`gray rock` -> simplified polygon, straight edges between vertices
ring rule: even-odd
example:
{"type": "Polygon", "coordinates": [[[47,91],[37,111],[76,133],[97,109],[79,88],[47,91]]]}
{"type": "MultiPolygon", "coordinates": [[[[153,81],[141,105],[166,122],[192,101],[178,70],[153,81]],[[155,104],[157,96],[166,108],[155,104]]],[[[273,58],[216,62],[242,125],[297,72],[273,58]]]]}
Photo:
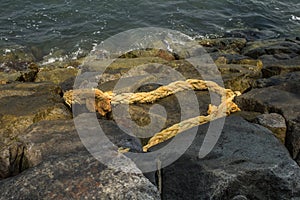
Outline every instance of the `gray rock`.
{"type": "Polygon", "coordinates": [[[273,76],[269,78],[258,79],[256,84],[256,88],[260,88],[272,86],[279,86],[284,84],[288,84],[294,86],[292,87],[296,87],[295,90],[295,91],[300,89],[298,88],[297,87],[297,82],[300,82],[300,70],[299,72],[295,72],[289,73],[282,75],[273,76]]]}
{"type": "Polygon", "coordinates": [[[249,42],[243,50],[242,54],[250,57],[256,59],[262,60],[264,66],[262,70],[263,77],[270,77],[276,75],[284,74],[289,72],[300,71],[300,45],[299,41],[287,39],[285,40],[269,40],[261,41],[249,42]]]}
{"type": "Polygon", "coordinates": [[[71,153],[75,153],[81,150],[84,150],[85,148],[82,143],[75,128],[73,120],[53,120],[51,121],[41,121],[36,123],[32,125],[18,137],[18,140],[24,144],[23,157],[26,159],[28,167],[32,167],[37,165],[53,156],[60,156],[65,155],[71,153]]]}
{"type": "Polygon", "coordinates": [[[145,178],[139,169],[135,166],[133,162],[121,154],[110,155],[111,165],[107,166],[99,162],[88,153],[83,151],[75,153],[58,157],[52,157],[50,160],[46,161],[35,167],[27,170],[17,176],[0,181],[0,187],[1,199],[5,200],[10,199],[133,199],[137,200],[142,199],[152,200],[156,199],[160,199],[157,189],[149,180],[145,178]]]}
{"type": "Polygon", "coordinates": [[[275,38],[277,37],[277,33],[273,32],[274,31],[260,30],[252,28],[250,29],[241,29],[243,30],[238,29],[232,30],[225,33],[224,32],[224,37],[231,37],[244,38],[248,41],[263,40],[261,39],[275,38]]]}
{"type": "Polygon", "coordinates": [[[298,160],[299,156],[300,148],[300,131],[299,127],[300,115],[300,96],[299,92],[300,84],[300,73],[298,72],[289,74],[275,77],[265,80],[261,82],[261,86],[269,86],[267,87],[254,89],[249,92],[242,95],[236,98],[236,102],[242,110],[250,111],[254,111],[262,113],[272,113],[272,112],[280,114],[285,118],[287,124],[286,145],[290,152],[293,158],[298,160]]]}
{"type": "Polygon", "coordinates": [[[0,178],[2,178],[17,174],[25,168],[26,168],[26,164],[23,153],[24,145],[17,138],[31,125],[40,121],[47,120],[70,119],[72,116],[70,112],[64,104],[60,95],[61,90],[58,86],[48,83],[12,83],[14,84],[0,85],[0,143],[4,145],[0,145],[0,178]]]}
{"type": "MultiPolygon", "coordinates": [[[[206,157],[199,159],[199,151],[208,128],[208,124],[203,125],[198,127],[198,133],[192,144],[184,154],[176,161],[162,170],[162,198],[167,199],[268,199],[288,200],[300,198],[300,169],[296,162],[291,159],[287,150],[273,135],[269,130],[261,126],[254,124],[248,122],[239,117],[228,117],[221,135],[216,145],[206,157]]],[[[184,140],[193,132],[187,131],[177,136],[184,140]]],[[[152,147],[151,151],[154,151],[161,146],[152,147]]]]}
{"type": "Polygon", "coordinates": [[[284,54],[293,55],[298,55],[300,48],[300,44],[296,42],[290,40],[286,40],[282,39],[280,40],[276,39],[278,40],[261,40],[252,42],[248,42],[245,48],[243,48],[242,54],[253,58],[256,59],[263,55],[276,55],[280,54],[280,55],[284,54]]]}
{"type": "Polygon", "coordinates": [[[272,131],[277,138],[284,144],[285,144],[285,140],[287,127],[286,126],[285,119],[280,115],[276,113],[272,113],[268,114],[264,114],[257,116],[256,121],[259,124],[267,128],[272,131]]]}
{"type": "Polygon", "coordinates": [[[230,114],[233,116],[239,116],[250,122],[255,122],[255,120],[257,117],[258,116],[262,114],[258,112],[256,112],[241,110],[241,111],[234,113],[230,114]]]}
{"type": "MultiPolygon", "coordinates": [[[[52,156],[60,156],[65,155],[70,153],[74,153],[85,149],[74,125],[74,120],[54,120],[50,121],[43,121],[36,123],[32,125],[18,137],[18,141],[20,141],[23,145],[23,149],[22,153],[23,157],[26,161],[26,166],[31,167],[35,166],[48,159],[52,156]]],[[[115,122],[111,120],[107,120],[99,119],[99,124],[106,135],[115,146],[119,147],[128,148],[132,151],[137,152],[142,152],[142,147],[140,141],[136,138],[128,135],[121,130],[115,122]]],[[[90,114],[81,114],[85,116],[88,121],[90,114]]],[[[90,124],[87,122],[86,127],[90,124]]]]}

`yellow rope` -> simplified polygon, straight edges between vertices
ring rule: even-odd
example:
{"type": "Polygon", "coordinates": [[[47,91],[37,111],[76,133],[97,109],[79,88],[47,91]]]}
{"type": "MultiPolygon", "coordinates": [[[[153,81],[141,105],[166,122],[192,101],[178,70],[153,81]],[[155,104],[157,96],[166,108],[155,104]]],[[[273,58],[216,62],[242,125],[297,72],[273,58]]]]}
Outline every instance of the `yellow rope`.
{"type": "Polygon", "coordinates": [[[214,82],[210,81],[206,81],[195,79],[189,79],[185,81],[177,81],[169,84],[169,85],[160,87],[155,90],[149,92],[131,93],[125,93],[114,95],[113,93],[111,98],[113,104],[124,103],[132,104],[135,103],[152,103],[158,100],[159,99],[172,95],[181,91],[188,90],[207,90],[208,88],[213,92],[215,92],[220,94],[224,91],[226,94],[226,90],[214,82]]]}
{"type": "Polygon", "coordinates": [[[130,93],[114,94],[111,92],[103,92],[98,89],[80,89],[67,91],[64,95],[65,102],[70,106],[75,103],[80,104],[85,104],[88,110],[92,112],[96,111],[104,116],[111,111],[111,104],[121,104],[125,103],[129,104],[138,103],[152,103],[160,99],[174,94],[181,91],[188,90],[209,90],[218,94],[221,96],[221,102],[219,106],[209,105],[208,114],[207,116],[200,116],[183,121],[168,128],[156,134],[149,140],[148,144],[143,147],[143,151],[147,151],[150,147],[167,140],[177,135],[178,134],[191,128],[230,114],[231,113],[236,112],[240,110],[237,105],[233,101],[234,97],[240,94],[239,92],[233,92],[232,90],[223,88],[214,82],[195,79],[189,79],[185,81],[179,81],[173,82],[168,85],[159,87],[155,90],[148,92],[130,93]]]}
{"type": "Polygon", "coordinates": [[[180,133],[185,131],[196,126],[198,126],[204,124],[208,122],[225,116],[230,114],[231,113],[235,112],[240,111],[240,110],[236,104],[232,102],[232,101],[234,97],[231,99],[223,102],[218,106],[209,105],[208,114],[207,116],[199,116],[185,120],[168,128],[163,130],[160,132],[155,134],[148,142],[143,148],[143,151],[147,153],[148,149],[173,137],[180,133]],[[221,109],[226,108],[225,112],[221,109]]]}

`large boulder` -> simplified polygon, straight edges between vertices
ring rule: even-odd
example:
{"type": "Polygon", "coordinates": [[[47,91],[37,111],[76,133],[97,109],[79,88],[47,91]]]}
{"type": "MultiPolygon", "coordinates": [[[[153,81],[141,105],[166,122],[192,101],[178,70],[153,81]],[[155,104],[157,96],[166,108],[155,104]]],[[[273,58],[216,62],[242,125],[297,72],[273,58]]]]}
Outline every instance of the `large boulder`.
{"type": "Polygon", "coordinates": [[[73,120],[53,120],[51,121],[42,121],[35,123],[18,136],[18,140],[24,145],[23,154],[24,159],[26,159],[27,165],[29,167],[33,167],[48,159],[52,156],[62,156],[68,154],[77,152],[85,149],[79,137],[75,127],[73,120]]]}
{"type": "Polygon", "coordinates": [[[249,57],[262,60],[264,66],[262,72],[264,77],[270,77],[272,76],[300,70],[300,40],[284,39],[279,40],[270,40],[260,41],[248,42],[245,48],[243,49],[242,54],[249,57]]]}
{"type": "Polygon", "coordinates": [[[229,54],[236,54],[241,52],[242,50],[246,45],[246,39],[242,38],[233,38],[227,37],[229,38],[206,39],[199,40],[199,44],[203,46],[209,53],[217,52],[229,54]]]}
{"type": "Polygon", "coordinates": [[[299,111],[300,103],[300,72],[295,72],[284,75],[277,76],[267,79],[263,79],[258,81],[258,86],[263,88],[257,88],[236,98],[236,102],[242,110],[254,111],[262,113],[269,113],[274,112],[282,115],[285,119],[287,123],[286,145],[290,152],[293,158],[297,160],[300,164],[300,154],[299,156],[300,148],[300,128],[299,124],[300,118],[300,109],[299,111]]]}
{"type": "Polygon", "coordinates": [[[255,120],[256,122],[257,123],[267,128],[272,131],[277,138],[284,144],[285,144],[286,130],[287,129],[284,117],[277,113],[271,113],[269,114],[264,114],[257,116],[255,120]]]}
{"type": "Polygon", "coordinates": [[[17,45],[16,45],[5,48],[0,48],[0,72],[13,72],[26,70],[28,66],[29,65],[36,60],[31,51],[31,50],[25,47],[17,45]]]}
{"type": "Polygon", "coordinates": [[[137,200],[141,199],[154,200],[160,198],[157,188],[146,178],[143,175],[139,169],[135,166],[133,162],[121,154],[111,155],[110,159],[112,164],[108,166],[103,164],[94,158],[88,153],[84,151],[79,152],[58,157],[53,157],[37,166],[27,170],[17,176],[0,181],[0,199],[6,200],[9,199],[133,199],[137,200]]]}
{"type": "MultiPolygon", "coordinates": [[[[266,199],[295,199],[300,198],[300,169],[296,162],[291,159],[289,153],[284,146],[274,136],[269,130],[259,125],[253,124],[246,121],[239,117],[232,116],[227,118],[220,137],[216,145],[210,153],[204,158],[199,158],[199,152],[209,125],[207,124],[198,127],[198,132],[192,144],[184,154],[180,158],[170,165],[162,169],[160,179],[163,199],[266,199]]],[[[184,132],[177,136],[184,141],[194,130],[184,132]]],[[[163,143],[149,150],[154,151],[165,143],[163,143]]],[[[175,148],[173,153],[176,154],[175,148]]]]}
{"type": "Polygon", "coordinates": [[[263,64],[260,60],[254,59],[248,56],[241,55],[242,50],[243,50],[247,43],[244,38],[219,38],[215,39],[205,39],[198,41],[205,49],[209,54],[214,61],[222,75],[225,87],[242,92],[246,91],[254,87],[255,80],[261,77],[261,71],[263,64]]]}
{"type": "Polygon", "coordinates": [[[0,129],[0,132],[15,135],[29,127],[32,124],[44,120],[67,119],[71,119],[71,114],[64,104],[63,100],[61,96],[61,89],[57,86],[53,84],[49,83],[15,83],[13,84],[1,85],[0,102],[0,117],[0,121],[2,125],[0,129]]]}
{"type": "MultiPolygon", "coordinates": [[[[222,78],[224,82],[225,87],[230,89],[234,91],[239,91],[242,93],[254,87],[257,79],[261,77],[261,70],[262,66],[259,64],[255,65],[245,64],[219,64],[218,67],[222,74],[222,78]]],[[[258,61],[254,61],[255,64],[258,61]]]]}
{"type": "Polygon", "coordinates": [[[35,82],[51,82],[53,83],[61,86],[63,90],[67,90],[72,89],[72,87],[74,83],[75,78],[79,70],[73,67],[68,67],[70,68],[57,68],[53,69],[49,68],[41,68],[37,74],[36,77],[35,82]]]}
{"type": "Polygon", "coordinates": [[[14,84],[1,85],[0,98],[0,144],[1,142],[0,151],[0,178],[4,178],[18,173],[23,170],[26,166],[23,153],[24,145],[17,138],[31,125],[40,121],[47,120],[69,119],[72,117],[71,113],[64,104],[61,95],[61,89],[56,85],[48,83],[12,83],[14,84]]]}

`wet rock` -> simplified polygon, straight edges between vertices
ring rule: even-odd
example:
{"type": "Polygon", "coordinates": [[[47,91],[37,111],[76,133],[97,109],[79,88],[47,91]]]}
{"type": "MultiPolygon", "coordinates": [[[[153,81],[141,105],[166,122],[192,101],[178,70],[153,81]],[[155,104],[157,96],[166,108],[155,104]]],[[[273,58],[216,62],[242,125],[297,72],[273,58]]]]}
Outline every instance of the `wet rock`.
{"type": "Polygon", "coordinates": [[[299,108],[300,104],[300,96],[299,92],[300,84],[300,72],[296,72],[285,75],[274,77],[267,79],[260,80],[258,85],[264,88],[257,88],[236,98],[236,102],[242,110],[250,111],[254,111],[264,113],[277,113],[282,115],[285,119],[287,124],[286,145],[290,152],[293,158],[296,159],[299,154],[300,150],[300,137],[299,120],[300,112],[299,108]]]}
{"type": "Polygon", "coordinates": [[[1,144],[0,151],[1,151],[0,156],[0,180],[4,178],[5,178],[16,175],[20,173],[29,167],[25,157],[24,158],[24,153],[25,145],[21,142],[17,141],[16,139],[12,139],[3,137],[1,137],[0,146],[1,144]]]}
{"type": "Polygon", "coordinates": [[[22,166],[23,146],[19,144],[17,137],[21,134],[31,125],[37,122],[45,120],[70,119],[72,117],[70,112],[64,104],[60,95],[61,91],[59,87],[55,85],[47,83],[11,83],[13,84],[0,85],[0,139],[0,143],[5,144],[0,146],[1,168],[0,170],[1,178],[9,176],[18,173],[22,169],[10,170],[12,166],[22,166]],[[20,159],[22,163],[19,163],[20,159]]]}
{"type": "Polygon", "coordinates": [[[32,125],[26,130],[18,136],[18,140],[24,144],[24,150],[23,155],[26,159],[29,167],[35,166],[48,159],[52,156],[59,156],[65,155],[71,153],[75,153],[85,149],[79,137],[75,127],[73,120],[54,120],[50,121],[41,121],[32,125]]]}
{"type": "Polygon", "coordinates": [[[0,81],[4,83],[14,82],[14,81],[18,80],[19,76],[20,78],[22,74],[20,73],[22,72],[0,72],[0,81]]]}
{"type": "MultiPolygon", "coordinates": [[[[51,121],[42,121],[34,124],[27,129],[22,135],[18,137],[18,140],[22,142],[25,147],[24,152],[24,156],[28,163],[29,167],[35,166],[43,161],[48,159],[53,156],[65,155],[69,153],[74,153],[85,149],[81,141],[74,124],[74,120],[55,120],[51,121]],[[54,146],[57,148],[52,148],[54,146]]],[[[112,143],[118,147],[129,148],[133,152],[142,152],[142,147],[139,140],[136,138],[128,135],[120,129],[116,123],[111,120],[107,120],[99,119],[99,124],[106,136],[112,143]]],[[[81,114],[86,116],[88,120],[91,115],[87,114],[81,114]]],[[[86,121],[87,125],[90,124],[86,121]]]]}
{"type": "Polygon", "coordinates": [[[207,51],[208,53],[217,52],[215,51],[220,52],[228,54],[234,54],[238,53],[243,49],[246,44],[247,41],[243,38],[232,38],[228,37],[230,38],[226,38],[208,39],[204,39],[199,41],[199,44],[203,46],[207,51]]]}
{"type": "Polygon", "coordinates": [[[285,144],[285,140],[287,127],[286,126],[285,119],[280,115],[276,113],[272,113],[268,114],[264,114],[257,116],[256,121],[259,124],[267,128],[272,131],[277,138],[284,144],[285,144]]]}
{"type": "Polygon", "coordinates": [[[33,63],[31,63],[28,67],[28,69],[24,71],[19,72],[21,73],[20,77],[17,78],[16,81],[25,82],[34,82],[36,78],[36,76],[39,70],[39,66],[33,63]]]}
{"type": "MultiPolygon", "coordinates": [[[[164,59],[160,57],[140,57],[136,58],[119,58],[115,60],[111,63],[106,63],[97,61],[92,59],[87,61],[82,68],[82,73],[96,72],[95,74],[99,76],[99,84],[105,83],[105,82],[119,79],[124,76],[131,76],[132,71],[129,71],[139,66],[144,66],[139,68],[140,74],[141,76],[152,72],[157,73],[157,70],[162,70],[162,67],[158,67],[158,65],[163,66],[163,65],[168,66],[175,69],[184,67],[186,69],[190,68],[191,64],[186,61],[182,60],[175,60],[169,61],[164,59]],[[105,69],[105,71],[102,70],[105,69]]],[[[183,74],[185,76],[191,69],[183,74]]],[[[171,69],[163,69],[169,71],[171,69]]],[[[170,72],[167,73],[170,74],[170,72]]]]}
{"type": "Polygon", "coordinates": [[[38,65],[35,64],[35,63],[31,63],[26,66],[26,69],[21,70],[23,71],[12,72],[14,71],[6,72],[0,72],[0,81],[5,82],[7,83],[16,81],[25,82],[33,82],[35,79],[39,69],[38,70],[38,65]]]}
{"type": "Polygon", "coordinates": [[[218,67],[221,72],[225,87],[233,90],[236,91],[244,92],[254,87],[256,82],[256,79],[261,77],[261,65],[253,66],[255,65],[239,64],[241,65],[235,64],[232,64],[228,65],[218,65],[218,67]]]}
{"type": "MultiPolygon", "coordinates": [[[[162,192],[162,198],[167,199],[279,199],[295,199],[300,197],[300,186],[299,182],[300,176],[300,169],[296,162],[291,159],[287,150],[273,135],[269,130],[261,126],[254,124],[248,122],[239,117],[227,117],[222,133],[216,145],[210,153],[204,158],[199,158],[199,152],[209,125],[207,124],[198,127],[198,132],[192,144],[178,160],[161,170],[162,192]]],[[[191,136],[193,129],[176,136],[184,142],[186,137],[191,136]]],[[[152,147],[151,151],[154,151],[161,146],[152,147]]],[[[177,153],[173,148],[174,154],[177,153]]]]}
{"type": "Polygon", "coordinates": [[[137,50],[131,51],[125,54],[120,56],[120,58],[130,58],[147,57],[158,57],[168,61],[175,60],[177,55],[175,55],[167,51],[160,49],[148,49],[146,50],[137,50]]]}
{"type": "Polygon", "coordinates": [[[122,130],[123,127],[111,120],[104,120],[98,119],[99,123],[104,133],[108,138],[109,140],[113,142],[113,144],[120,148],[129,148],[129,151],[132,152],[142,152],[142,145],[140,141],[137,137],[129,135],[130,134],[126,133],[126,129],[124,130],[125,129],[122,130]]]}
{"type": "Polygon", "coordinates": [[[226,54],[226,50],[235,47],[239,51],[245,46],[245,39],[223,39],[206,40],[202,40],[199,42],[216,48],[224,48],[224,51],[217,52],[216,56],[220,56],[216,58],[217,67],[212,61],[208,64],[215,66],[208,67],[206,63],[205,66],[197,66],[200,71],[197,71],[196,67],[184,59],[178,60],[169,60],[163,57],[155,56],[154,54],[136,51],[132,52],[128,55],[117,59],[110,63],[106,63],[98,61],[92,57],[88,57],[83,67],[81,76],[82,79],[76,87],[95,87],[95,83],[98,83],[101,90],[107,91],[107,88],[113,89],[117,82],[122,77],[123,80],[132,77],[137,78],[131,80],[131,84],[126,83],[125,85],[133,85],[144,84],[148,82],[161,83],[168,81],[177,81],[183,78],[189,79],[187,78],[203,79],[203,75],[215,78],[218,73],[216,70],[220,71],[225,84],[225,87],[243,92],[251,89],[254,85],[256,79],[261,77],[262,62],[259,60],[255,60],[248,57],[237,54],[226,54]],[[178,72],[183,76],[180,77],[174,73],[174,71],[178,72]],[[226,46],[228,42],[230,45],[226,46]]]}
{"type": "Polygon", "coordinates": [[[277,34],[275,32],[269,31],[264,30],[264,31],[251,28],[249,31],[249,29],[235,30],[230,31],[225,33],[224,36],[225,37],[243,38],[247,40],[248,41],[262,40],[265,39],[273,38],[277,37],[277,34]]]}
{"type": "Polygon", "coordinates": [[[257,59],[261,56],[264,55],[268,55],[285,54],[297,56],[299,52],[300,48],[300,44],[289,41],[281,40],[262,40],[264,41],[260,41],[248,42],[247,45],[243,50],[243,55],[249,56],[249,57],[257,59]]]}
{"type": "Polygon", "coordinates": [[[273,40],[259,41],[251,42],[247,43],[247,45],[243,50],[242,54],[249,57],[262,60],[264,66],[262,70],[263,76],[267,78],[275,75],[284,74],[289,72],[300,71],[300,44],[293,40],[287,40],[289,39],[283,40],[273,40]]]}
{"type": "Polygon", "coordinates": [[[262,114],[260,112],[256,112],[241,110],[241,111],[233,113],[232,114],[233,116],[237,116],[241,117],[246,120],[250,122],[255,122],[256,118],[260,115],[262,114]]]}
{"type": "Polygon", "coordinates": [[[295,72],[291,73],[288,73],[284,75],[279,75],[268,78],[258,79],[256,85],[257,88],[262,88],[272,86],[279,86],[285,84],[289,84],[296,88],[295,89],[294,91],[298,90],[297,85],[298,84],[293,84],[293,82],[296,83],[300,81],[300,72],[295,72]]]}
{"type": "Polygon", "coordinates": [[[298,56],[290,58],[290,57],[286,59],[280,59],[276,58],[276,55],[265,55],[260,58],[263,62],[265,67],[262,69],[263,77],[267,78],[272,76],[289,73],[289,72],[293,72],[300,71],[300,56],[298,56]]]}
{"type": "Polygon", "coordinates": [[[262,61],[240,54],[243,49],[246,45],[246,40],[243,38],[219,38],[217,39],[204,39],[199,41],[200,44],[204,46],[205,50],[208,52],[220,71],[226,88],[229,88],[233,90],[237,90],[241,92],[247,91],[253,87],[256,79],[261,77],[261,70],[263,67],[262,61]]]}
{"type": "Polygon", "coordinates": [[[70,112],[63,103],[63,99],[61,97],[61,89],[57,86],[50,83],[15,83],[1,86],[0,101],[1,119],[2,125],[1,130],[5,130],[7,132],[22,131],[26,129],[30,125],[36,122],[43,120],[68,119],[72,118],[70,112]],[[27,122],[22,125],[22,121],[27,122]]]}
{"type": "Polygon", "coordinates": [[[143,175],[140,170],[136,167],[132,161],[120,154],[114,154],[110,155],[111,164],[105,165],[101,163],[86,152],[81,151],[74,154],[69,154],[58,158],[53,156],[50,160],[44,162],[39,165],[24,172],[18,176],[0,181],[0,189],[1,195],[0,199],[76,199],[150,199],[148,200],[160,199],[159,194],[155,186],[147,179],[143,175]]]}
{"type": "Polygon", "coordinates": [[[0,49],[0,72],[13,72],[26,70],[28,66],[29,65],[35,61],[35,59],[30,50],[24,47],[20,46],[12,46],[8,48],[4,48],[0,49]]]}
{"type": "Polygon", "coordinates": [[[70,80],[71,78],[73,81],[73,83],[78,71],[78,69],[72,68],[59,68],[53,69],[43,68],[41,69],[40,69],[35,80],[35,82],[51,82],[59,85],[70,80]]]}

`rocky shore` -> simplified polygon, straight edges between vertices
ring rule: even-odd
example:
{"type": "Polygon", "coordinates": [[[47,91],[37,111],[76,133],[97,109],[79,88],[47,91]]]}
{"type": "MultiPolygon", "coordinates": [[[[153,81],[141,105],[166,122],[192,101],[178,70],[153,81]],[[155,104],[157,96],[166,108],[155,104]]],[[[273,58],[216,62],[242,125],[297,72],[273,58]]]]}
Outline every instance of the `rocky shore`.
{"type": "MultiPolygon", "coordinates": [[[[205,124],[197,127],[197,134],[192,144],[180,158],[170,165],[156,172],[143,174],[134,161],[121,152],[108,156],[113,164],[106,165],[98,161],[87,151],[78,135],[74,122],[80,115],[85,115],[84,111],[73,117],[72,110],[64,103],[63,94],[73,88],[74,81],[78,73],[87,70],[82,63],[84,59],[62,61],[41,65],[30,51],[20,47],[14,51],[0,50],[0,199],[140,199],[232,199],[236,200],[257,199],[300,199],[300,38],[286,38],[270,40],[249,40],[243,37],[229,37],[223,38],[198,40],[211,56],[222,75],[225,88],[243,93],[234,99],[241,111],[226,117],[223,131],[215,147],[206,157],[200,159],[198,153],[209,125],[205,124]]],[[[144,50],[126,54],[111,64],[110,70],[105,71],[96,86],[103,91],[112,90],[119,78],[132,67],[148,63],[156,63],[170,66],[188,78],[200,78],[184,58],[167,52],[156,50],[144,50]]],[[[116,122],[114,116],[96,117],[109,139],[115,144],[115,149],[128,148],[133,152],[141,153],[145,141],[124,133],[116,122]]],[[[168,113],[167,119],[163,119],[163,113],[154,113],[159,119],[166,120],[163,129],[181,121],[180,109],[174,95],[157,101],[168,113]]],[[[151,105],[147,104],[134,104],[129,109],[130,115],[121,115],[125,117],[130,116],[138,125],[146,125],[152,121],[148,113],[151,105]]],[[[205,115],[210,98],[208,91],[197,91],[200,113],[205,115]]],[[[149,91],[158,86],[146,84],[137,91],[149,91]]],[[[183,138],[191,134],[192,130],[188,130],[177,136],[183,138]]],[[[153,151],[169,143],[167,141],[149,149],[153,151]]],[[[166,73],[157,67],[158,73],[166,73]]],[[[129,126],[124,119],[123,127],[129,126]]]]}

